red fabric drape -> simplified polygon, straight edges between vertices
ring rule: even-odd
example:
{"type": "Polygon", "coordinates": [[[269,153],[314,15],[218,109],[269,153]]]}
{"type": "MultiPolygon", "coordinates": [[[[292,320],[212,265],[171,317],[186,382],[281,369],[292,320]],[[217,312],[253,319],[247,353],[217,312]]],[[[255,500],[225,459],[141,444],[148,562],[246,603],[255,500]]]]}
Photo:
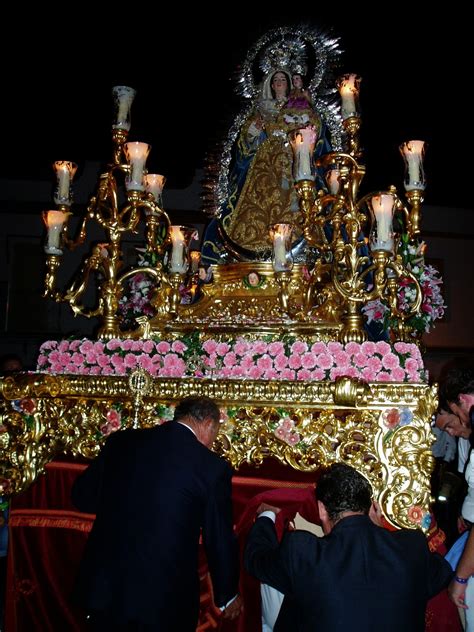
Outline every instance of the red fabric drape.
{"type": "Polygon", "coordinates": [[[11,509],[9,523],[9,544],[7,574],[6,611],[5,628],[12,632],[69,630],[73,632],[81,632],[87,628],[80,622],[85,621],[84,613],[69,600],[76,570],[83,553],[87,537],[92,525],[94,516],[65,510],[31,509],[11,509]]]}

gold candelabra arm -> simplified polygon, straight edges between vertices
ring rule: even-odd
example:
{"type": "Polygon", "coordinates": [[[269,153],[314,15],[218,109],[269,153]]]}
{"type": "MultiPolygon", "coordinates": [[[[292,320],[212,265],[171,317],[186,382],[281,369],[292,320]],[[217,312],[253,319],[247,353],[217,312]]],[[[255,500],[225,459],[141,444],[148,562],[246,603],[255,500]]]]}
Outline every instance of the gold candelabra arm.
{"type": "Polygon", "coordinates": [[[145,214],[146,234],[147,250],[155,253],[159,256],[163,256],[166,240],[165,239],[158,243],[157,236],[157,229],[164,218],[167,228],[172,224],[167,213],[154,201],[153,196],[150,195],[148,199],[142,201],[140,206],[144,208],[145,214]]]}
{"type": "Polygon", "coordinates": [[[168,307],[168,313],[172,318],[176,318],[178,314],[178,307],[180,303],[181,298],[180,289],[181,285],[184,283],[186,275],[185,273],[168,273],[168,280],[171,290],[168,298],[169,302],[168,307]]]}
{"type": "Polygon", "coordinates": [[[353,158],[357,159],[362,156],[362,151],[360,147],[359,132],[361,124],[361,120],[359,116],[351,116],[343,120],[343,125],[344,129],[347,134],[349,147],[349,153],[353,158]]]}
{"type": "Polygon", "coordinates": [[[277,271],[273,274],[275,274],[276,279],[279,286],[279,292],[278,297],[282,313],[286,315],[290,316],[289,301],[289,286],[291,282],[292,275],[291,271],[277,271]]]}
{"type": "Polygon", "coordinates": [[[124,143],[127,141],[128,135],[128,130],[121,128],[112,128],[113,154],[113,161],[114,165],[120,165],[121,163],[123,148],[124,143]]]}
{"type": "Polygon", "coordinates": [[[45,298],[51,298],[59,303],[62,299],[61,295],[56,289],[56,283],[57,271],[60,265],[60,256],[56,255],[47,255],[46,266],[47,264],[47,270],[45,278],[44,291],[42,296],[45,298]]]}
{"type": "Polygon", "coordinates": [[[406,197],[411,207],[408,216],[408,234],[412,240],[420,234],[421,212],[421,205],[423,201],[423,190],[419,189],[406,191],[406,197]]]}
{"type": "Polygon", "coordinates": [[[366,340],[367,335],[364,329],[364,321],[361,311],[362,304],[374,299],[382,295],[387,284],[387,268],[390,264],[391,253],[381,250],[377,250],[372,253],[374,263],[368,266],[369,260],[366,256],[360,257],[357,251],[359,247],[352,244],[345,244],[343,249],[339,250],[332,269],[332,284],[345,302],[345,309],[342,318],[344,326],[341,332],[341,342],[346,343],[351,341],[360,342],[366,340]],[[367,277],[371,272],[373,276],[373,289],[368,289],[367,277]]]}
{"type": "Polygon", "coordinates": [[[89,211],[83,219],[78,235],[76,239],[69,239],[67,236],[67,226],[63,233],[63,243],[67,249],[71,251],[75,250],[78,246],[83,244],[85,241],[87,233],[87,223],[90,218],[89,211]]]}
{"type": "MultiPolygon", "coordinates": [[[[326,170],[334,169],[338,172],[339,190],[336,197],[340,200],[339,205],[352,209],[356,204],[359,188],[365,173],[365,166],[357,162],[354,156],[343,152],[333,152],[323,156],[316,161],[316,165],[326,170]]],[[[331,202],[330,196],[326,196],[326,201],[331,202]]]]}
{"type": "Polygon", "coordinates": [[[97,308],[92,310],[85,307],[80,303],[83,294],[88,285],[91,273],[98,270],[101,265],[103,257],[102,252],[103,245],[99,244],[94,247],[91,256],[86,259],[77,277],[66,291],[64,295],[57,294],[57,300],[69,303],[70,306],[76,316],[81,315],[88,318],[96,317],[103,313],[104,306],[102,297],[99,297],[97,308]]]}

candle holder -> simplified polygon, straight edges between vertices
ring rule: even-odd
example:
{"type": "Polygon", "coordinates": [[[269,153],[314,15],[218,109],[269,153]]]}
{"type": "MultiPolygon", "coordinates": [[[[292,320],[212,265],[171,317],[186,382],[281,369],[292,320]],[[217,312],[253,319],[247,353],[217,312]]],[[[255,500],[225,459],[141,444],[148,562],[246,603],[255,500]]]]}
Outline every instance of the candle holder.
{"type": "Polygon", "coordinates": [[[426,186],[423,164],[425,151],[425,145],[424,141],[416,140],[408,141],[400,145],[400,152],[404,160],[405,166],[404,186],[406,191],[419,190],[424,190],[426,186]]]}
{"type": "Polygon", "coordinates": [[[371,197],[369,207],[371,215],[372,223],[369,240],[372,251],[379,250],[383,250],[392,253],[394,249],[393,216],[395,199],[391,193],[379,193],[371,197]]]}
{"type": "Polygon", "coordinates": [[[303,180],[313,180],[314,182],[315,177],[313,159],[313,154],[315,145],[317,138],[316,130],[314,126],[310,126],[293,131],[289,135],[289,141],[292,148],[294,157],[293,162],[293,177],[296,183],[303,180]]]}
{"type": "Polygon", "coordinates": [[[42,217],[47,229],[47,239],[44,248],[45,253],[49,255],[62,255],[63,251],[61,247],[61,237],[64,225],[70,213],[60,210],[49,210],[43,212],[42,217]]]}
{"type": "Polygon", "coordinates": [[[336,82],[341,98],[341,109],[342,119],[346,120],[350,118],[359,116],[359,96],[361,77],[353,73],[348,73],[341,76],[336,82]]]}
{"type": "Polygon", "coordinates": [[[189,259],[188,254],[191,241],[198,238],[198,233],[196,229],[191,227],[176,225],[170,225],[169,230],[168,241],[171,246],[171,250],[169,254],[168,269],[171,274],[185,274],[189,266],[189,259]]]}
{"type": "MultiPolygon", "coordinates": [[[[166,177],[162,175],[158,174],[147,174],[144,179],[145,181],[145,188],[146,192],[150,194],[152,198],[156,205],[161,208],[163,207],[162,194],[163,189],[166,181],[166,177]]],[[[152,210],[147,210],[145,214],[152,214],[152,210]]]]}
{"type": "Polygon", "coordinates": [[[121,129],[127,132],[130,130],[131,124],[131,106],[136,95],[136,91],[133,88],[125,86],[114,86],[112,90],[114,101],[115,116],[114,117],[113,129],[121,129]]]}
{"type": "Polygon", "coordinates": [[[414,238],[418,236],[420,232],[421,214],[421,205],[423,201],[423,192],[426,186],[423,165],[426,144],[422,141],[411,140],[400,145],[400,151],[404,161],[405,168],[404,187],[406,192],[406,196],[411,208],[407,215],[408,223],[408,230],[410,237],[414,238]]]}
{"type": "Polygon", "coordinates": [[[280,224],[275,224],[270,227],[270,236],[273,245],[272,258],[272,264],[275,272],[284,272],[291,271],[294,262],[291,250],[292,237],[293,233],[293,226],[290,224],[278,223],[280,224]]]}
{"type": "Polygon", "coordinates": [[[67,161],[57,161],[52,164],[57,178],[57,186],[54,193],[54,200],[55,204],[69,207],[72,203],[73,199],[71,189],[71,184],[77,169],[77,165],[75,163],[67,161]]]}
{"type": "Polygon", "coordinates": [[[125,157],[130,166],[130,170],[126,177],[125,184],[127,191],[144,191],[145,189],[144,175],[145,163],[151,148],[151,146],[146,143],[140,142],[128,142],[123,145],[125,157]]]}

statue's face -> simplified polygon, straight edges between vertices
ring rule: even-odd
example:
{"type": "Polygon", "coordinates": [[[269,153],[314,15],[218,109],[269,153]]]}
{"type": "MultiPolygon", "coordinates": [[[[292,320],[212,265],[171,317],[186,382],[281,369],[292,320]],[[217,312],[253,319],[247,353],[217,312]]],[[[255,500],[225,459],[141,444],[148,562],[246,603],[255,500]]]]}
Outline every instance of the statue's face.
{"type": "Polygon", "coordinates": [[[251,286],[257,286],[259,283],[259,279],[260,281],[258,274],[255,272],[250,272],[248,276],[248,281],[251,286]]]}
{"type": "Polygon", "coordinates": [[[295,75],[293,75],[292,80],[293,86],[296,88],[302,88],[303,86],[303,81],[301,75],[297,74],[295,75]]]}
{"type": "Polygon", "coordinates": [[[279,96],[286,95],[288,90],[288,81],[284,72],[276,72],[273,77],[271,85],[277,97],[279,96]]]}

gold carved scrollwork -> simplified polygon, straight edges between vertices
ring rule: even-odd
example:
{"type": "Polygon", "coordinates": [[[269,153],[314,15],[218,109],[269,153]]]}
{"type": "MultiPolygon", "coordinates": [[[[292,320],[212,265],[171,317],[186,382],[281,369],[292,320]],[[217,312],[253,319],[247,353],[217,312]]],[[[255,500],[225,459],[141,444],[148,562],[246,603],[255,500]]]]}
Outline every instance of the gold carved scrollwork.
{"type": "Polygon", "coordinates": [[[172,418],[172,406],[187,395],[204,395],[213,398],[228,414],[214,447],[236,468],[245,463],[259,465],[270,456],[298,470],[311,472],[334,462],[350,463],[369,479],[386,518],[393,524],[412,528],[418,525],[420,516],[428,515],[430,499],[429,477],[433,464],[430,419],[436,405],[436,389],[423,384],[366,383],[350,378],[341,378],[334,382],[310,382],[169,378],[134,380],[132,392],[128,377],[82,376],[51,376],[31,374],[3,379],[2,384],[3,398],[0,402],[0,442],[4,455],[0,465],[0,483],[3,493],[20,493],[34,481],[50,460],[61,454],[91,458],[97,454],[107,434],[117,429],[135,426],[150,427],[172,418]],[[391,427],[387,426],[387,413],[400,411],[400,421],[391,427]]]}

